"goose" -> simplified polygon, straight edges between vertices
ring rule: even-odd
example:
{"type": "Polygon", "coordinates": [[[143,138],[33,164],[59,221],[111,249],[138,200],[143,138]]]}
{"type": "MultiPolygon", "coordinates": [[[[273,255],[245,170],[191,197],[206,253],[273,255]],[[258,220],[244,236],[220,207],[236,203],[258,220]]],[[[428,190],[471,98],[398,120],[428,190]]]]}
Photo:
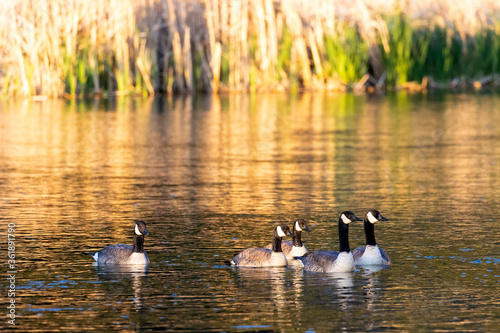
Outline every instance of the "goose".
{"type": "MultiPolygon", "coordinates": [[[[299,219],[294,222],[293,231],[294,236],[293,241],[282,241],[281,246],[282,246],[282,250],[288,261],[296,257],[303,256],[307,251],[301,240],[301,235],[303,231],[309,232],[310,230],[307,225],[306,221],[302,219],[299,219]]],[[[272,249],[272,242],[264,247],[266,249],[272,249]]]]}
{"type": "Polygon", "coordinates": [[[335,251],[313,251],[307,253],[301,257],[296,258],[302,263],[304,271],[332,273],[340,273],[351,272],[355,270],[355,268],[353,256],[350,250],[348,236],[349,223],[353,221],[362,221],[350,211],[345,211],[340,215],[338,223],[340,250],[339,252],[335,251]]]}
{"type": "Polygon", "coordinates": [[[282,238],[288,235],[293,236],[289,228],[286,224],[280,224],[273,230],[273,236],[272,249],[256,248],[252,248],[246,249],[236,254],[231,261],[227,262],[228,264],[237,266],[258,267],[267,267],[272,266],[276,267],[287,266],[287,260],[282,251],[281,242],[282,244],[282,238]]]}
{"type": "Polygon", "coordinates": [[[375,210],[369,210],[366,214],[364,218],[364,227],[366,239],[366,246],[357,248],[353,251],[353,255],[356,265],[360,266],[383,265],[387,266],[391,265],[391,260],[387,255],[377,244],[375,239],[374,230],[374,224],[379,221],[388,221],[388,219],[382,216],[379,211],[375,210]]]}
{"type": "Polygon", "coordinates": [[[94,259],[97,265],[145,265],[149,264],[149,260],[144,249],[144,236],[148,234],[146,227],[146,223],[143,221],[137,221],[134,228],[134,246],[124,244],[110,245],[97,252],[83,252],[86,254],[90,254],[94,259]]]}

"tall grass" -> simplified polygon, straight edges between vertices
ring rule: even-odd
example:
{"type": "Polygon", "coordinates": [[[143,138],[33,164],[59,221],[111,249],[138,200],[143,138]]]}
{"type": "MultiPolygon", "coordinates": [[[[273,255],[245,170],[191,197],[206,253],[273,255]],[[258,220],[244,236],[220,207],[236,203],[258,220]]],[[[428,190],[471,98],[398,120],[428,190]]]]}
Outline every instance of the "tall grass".
{"type": "Polygon", "coordinates": [[[421,82],[425,76],[444,83],[458,79],[473,80],[500,72],[500,3],[494,0],[464,1],[451,0],[408,2],[375,0],[350,1],[306,0],[72,0],[48,0],[42,1],[15,0],[0,2],[0,96],[27,96],[68,97],[132,94],[144,96],[156,93],[172,93],[286,90],[313,89],[346,89],[382,83],[389,88],[403,86],[410,81],[421,82]]]}
{"type": "Polygon", "coordinates": [[[368,46],[365,40],[362,39],[356,28],[346,26],[339,29],[341,32],[335,35],[325,34],[324,39],[324,44],[326,59],[325,64],[326,72],[329,77],[338,77],[344,85],[359,81],[367,71],[368,65],[368,46]]]}
{"type": "Polygon", "coordinates": [[[386,21],[388,23],[389,39],[389,47],[388,52],[384,52],[385,63],[387,71],[387,81],[390,86],[398,86],[408,81],[408,76],[415,62],[415,53],[411,51],[419,51],[422,49],[412,50],[413,37],[414,33],[407,19],[401,14],[387,18],[386,21]]]}

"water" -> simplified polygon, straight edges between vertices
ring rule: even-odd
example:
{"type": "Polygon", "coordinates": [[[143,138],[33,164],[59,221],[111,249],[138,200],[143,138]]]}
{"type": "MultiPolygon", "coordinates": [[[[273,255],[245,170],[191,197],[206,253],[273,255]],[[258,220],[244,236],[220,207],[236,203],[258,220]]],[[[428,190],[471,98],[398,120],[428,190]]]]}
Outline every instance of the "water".
{"type": "MultiPolygon", "coordinates": [[[[4,102],[0,106],[0,241],[6,249],[8,224],[15,223],[16,247],[16,327],[9,326],[5,302],[0,329],[26,331],[227,331],[240,332],[309,331],[499,331],[500,312],[500,242],[499,219],[500,177],[500,100],[498,96],[454,95],[409,96],[402,93],[381,97],[346,95],[272,95],[184,98],[144,101],[124,100],[82,103],[57,101],[37,102],[4,102]],[[236,250],[268,244],[274,224],[306,218],[312,231],[302,237],[308,249],[338,249],[336,222],[341,211],[349,209],[361,217],[368,208],[375,208],[391,220],[376,225],[377,241],[392,258],[392,268],[375,271],[360,269],[351,274],[330,275],[304,272],[298,268],[234,269],[223,264],[236,250]],[[147,221],[149,233],[145,245],[151,264],[147,271],[107,270],[93,266],[92,258],[81,253],[111,244],[130,243],[135,219],[147,221]]],[[[365,244],[362,222],[350,226],[351,248],[365,244]]],[[[7,252],[2,249],[2,270],[7,273],[7,252]]],[[[5,296],[10,285],[5,275],[0,284],[5,296]]]]}

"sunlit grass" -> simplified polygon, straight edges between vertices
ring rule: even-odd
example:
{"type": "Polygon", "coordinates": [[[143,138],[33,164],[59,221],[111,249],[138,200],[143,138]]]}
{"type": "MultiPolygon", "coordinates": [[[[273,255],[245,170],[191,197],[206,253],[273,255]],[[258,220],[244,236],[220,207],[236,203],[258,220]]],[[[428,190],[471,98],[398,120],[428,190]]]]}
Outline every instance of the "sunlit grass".
{"type": "Polygon", "coordinates": [[[324,40],[325,54],[327,61],[325,65],[326,71],[328,77],[337,77],[345,84],[351,84],[359,81],[366,72],[368,67],[368,45],[361,37],[356,29],[352,27],[344,27],[339,30],[342,32],[335,35],[325,35],[324,40]]]}
{"type": "MultiPolygon", "coordinates": [[[[389,52],[384,53],[384,57],[387,74],[387,81],[389,86],[398,86],[408,81],[408,76],[412,68],[415,61],[415,53],[412,53],[413,31],[407,19],[401,14],[386,18],[389,34],[389,52]]],[[[420,49],[418,48],[413,51],[420,51],[420,49]]]]}

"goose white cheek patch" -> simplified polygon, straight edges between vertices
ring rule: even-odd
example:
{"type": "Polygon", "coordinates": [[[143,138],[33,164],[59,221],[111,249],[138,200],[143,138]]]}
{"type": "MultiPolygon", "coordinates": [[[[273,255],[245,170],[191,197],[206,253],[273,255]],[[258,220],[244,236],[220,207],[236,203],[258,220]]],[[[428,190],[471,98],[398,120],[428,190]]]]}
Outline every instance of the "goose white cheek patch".
{"type": "Polygon", "coordinates": [[[277,229],[277,233],[279,237],[284,237],[286,236],[284,232],[282,230],[280,226],[278,226],[277,229]]]}
{"type": "Polygon", "coordinates": [[[142,235],[142,234],[139,230],[138,226],[136,224],[135,226],[135,234],[138,235],[142,235]]]}
{"type": "Polygon", "coordinates": [[[367,217],[369,222],[374,223],[378,221],[378,219],[373,216],[372,213],[373,212],[368,212],[367,217]]]}
{"type": "Polygon", "coordinates": [[[350,224],[348,223],[353,222],[343,214],[341,216],[342,221],[346,224],[350,224]]]}
{"type": "Polygon", "coordinates": [[[301,227],[300,227],[299,223],[296,223],[296,225],[295,229],[298,231],[302,231],[301,227]]]}

